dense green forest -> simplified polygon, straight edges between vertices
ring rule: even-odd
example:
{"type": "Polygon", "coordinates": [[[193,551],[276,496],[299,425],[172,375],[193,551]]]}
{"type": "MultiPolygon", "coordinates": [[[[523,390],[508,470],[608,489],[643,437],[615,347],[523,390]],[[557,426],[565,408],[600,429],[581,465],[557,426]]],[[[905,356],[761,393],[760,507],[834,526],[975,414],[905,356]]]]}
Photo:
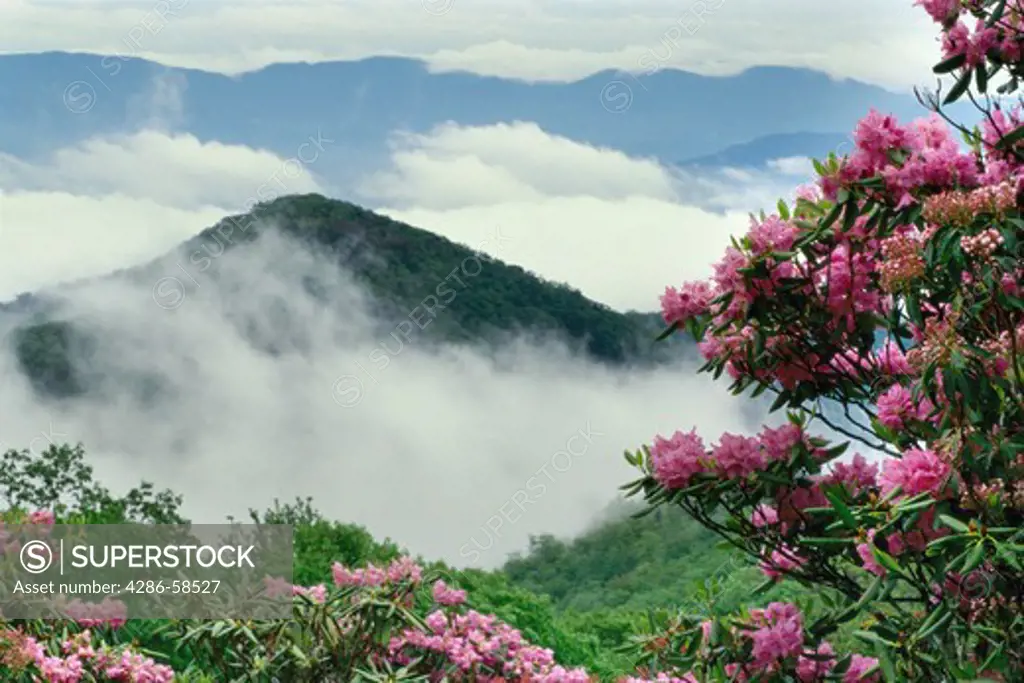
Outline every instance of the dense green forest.
{"type": "MultiPolygon", "coordinates": [[[[528,552],[511,556],[497,574],[518,589],[550,599],[557,624],[598,639],[604,653],[629,645],[629,636],[653,614],[667,615],[677,611],[706,615],[723,615],[753,604],[774,600],[809,599],[807,591],[792,583],[772,587],[755,597],[754,593],[766,580],[753,559],[723,544],[718,536],[703,527],[678,508],[663,508],[642,516],[643,506],[622,501],[613,505],[608,515],[590,530],[574,539],[558,539],[546,534],[532,538],[528,552]]],[[[623,660],[602,661],[604,667],[621,665],[623,660]]]]}
{"type": "Polygon", "coordinates": [[[546,535],[532,538],[527,554],[511,557],[502,569],[512,582],[530,590],[551,596],[559,609],[585,611],[607,608],[623,608],[641,610],[673,604],[712,577],[734,579],[739,574],[757,584],[756,569],[745,573],[746,565],[730,551],[718,548],[719,538],[676,509],[657,510],[653,514],[636,519],[630,517],[641,507],[621,506],[607,519],[588,532],[569,542],[546,535]]]}
{"type": "MultiPolygon", "coordinates": [[[[181,250],[148,264],[115,274],[150,287],[168,272],[173,272],[179,254],[197,254],[212,265],[208,275],[216,281],[217,270],[238,246],[260,239],[267,231],[277,229],[352,273],[373,297],[380,320],[393,326],[431,296],[440,299],[446,313],[422,330],[427,342],[494,343],[518,333],[555,336],[594,361],[619,365],[661,362],[687,352],[686,343],[675,340],[655,346],[653,339],[662,329],[657,313],[619,312],[593,301],[567,285],[547,281],[518,266],[509,265],[427,231],[398,222],[346,202],[333,200],[317,195],[288,196],[256,207],[248,214],[227,217],[183,245],[181,250]],[[461,268],[475,274],[470,286],[460,288],[450,273],[461,268]],[[438,287],[447,280],[449,289],[438,287]]],[[[17,303],[0,307],[0,311],[36,310],[32,320],[15,331],[12,340],[21,368],[41,393],[66,398],[84,392],[90,385],[89,350],[103,342],[78,329],[43,304],[47,298],[24,294],[17,303]]],[[[319,290],[311,281],[308,289],[329,304],[332,292],[319,290]]]]}

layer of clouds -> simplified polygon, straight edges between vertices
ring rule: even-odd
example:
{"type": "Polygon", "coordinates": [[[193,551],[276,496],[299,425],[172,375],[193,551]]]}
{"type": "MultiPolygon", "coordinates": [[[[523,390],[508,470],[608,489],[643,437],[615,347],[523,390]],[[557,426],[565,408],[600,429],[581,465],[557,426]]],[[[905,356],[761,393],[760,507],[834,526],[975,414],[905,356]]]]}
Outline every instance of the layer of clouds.
{"type": "Polygon", "coordinates": [[[0,301],[64,281],[104,275],[127,266],[137,264],[169,250],[223,217],[224,210],[209,207],[199,210],[186,210],[161,205],[151,200],[115,195],[93,197],[56,191],[28,192],[14,191],[0,194],[0,301]]]}
{"type": "MultiPolygon", "coordinates": [[[[484,246],[488,254],[527,268],[548,279],[571,284],[590,297],[621,310],[653,310],[665,285],[707,276],[733,234],[746,230],[749,211],[771,206],[803,179],[798,161],[785,160],[763,169],[725,169],[694,171],[665,168],[653,160],[631,158],[615,150],[599,149],[546,133],[530,122],[480,127],[441,126],[428,136],[397,135],[387,170],[366,175],[354,193],[361,202],[395,218],[465,244],[479,244],[497,229],[513,239],[484,246]]],[[[0,296],[6,297],[58,282],[101,274],[155,257],[229,213],[247,211],[254,203],[286,194],[313,192],[330,194],[334,184],[319,175],[318,161],[345,152],[311,140],[290,159],[242,146],[200,142],[192,136],[145,130],[134,134],[94,138],[33,163],[0,155],[0,296]]]]}
{"type": "Polygon", "coordinates": [[[276,175],[288,183],[285,192],[320,192],[322,188],[309,170],[298,162],[285,167],[285,160],[270,152],[214,142],[202,143],[190,135],[167,135],[150,129],[132,135],[90,139],[76,147],[57,150],[46,162],[30,164],[6,155],[0,155],[0,183],[26,190],[43,188],[92,195],[122,194],[129,197],[150,199],[160,204],[188,209],[238,205],[238,197],[246,197],[264,182],[276,175]]]}
{"type": "MultiPolygon", "coordinates": [[[[329,517],[366,524],[376,535],[388,535],[418,552],[463,564],[498,565],[508,551],[524,548],[529,534],[544,531],[567,535],[579,532],[633,474],[620,455],[660,431],[694,422],[709,434],[752,427],[739,410],[741,402],[684,368],[626,374],[605,370],[572,358],[558,346],[517,345],[491,355],[469,349],[429,352],[420,336],[376,335],[360,294],[330,263],[318,260],[297,246],[270,239],[257,248],[219,260],[189,283],[185,300],[174,311],[159,307],[151,296],[154,283],[87,285],[69,292],[68,317],[101,334],[105,344],[90,360],[94,368],[117,378],[156,372],[170,383],[171,397],[142,408],[116,385],[105,398],[60,409],[35,400],[4,354],[0,407],[5,415],[4,442],[44,446],[40,432],[85,443],[101,480],[120,491],[144,478],[186,494],[186,512],[196,521],[213,522],[282,500],[311,496],[329,517]],[[227,311],[276,346],[279,356],[264,355],[245,343],[227,311]],[[334,309],[326,312],[309,298],[302,286],[303,277],[314,277],[331,287],[334,309]],[[358,397],[334,382],[348,375],[362,377],[358,397]],[[276,332],[272,315],[288,314],[288,332],[276,332]],[[384,367],[372,360],[375,350],[389,361],[384,367]]],[[[165,274],[178,273],[171,261],[165,274]]]]}
{"type": "Polygon", "coordinates": [[[389,170],[369,176],[358,190],[390,216],[465,244],[478,244],[496,227],[512,238],[505,245],[493,241],[483,250],[495,257],[529,268],[547,279],[569,283],[591,298],[621,310],[654,310],[665,285],[708,276],[729,243],[729,236],[747,230],[750,211],[774,206],[780,196],[790,196],[795,186],[810,177],[810,162],[784,159],[761,169],[686,170],[665,168],[653,160],[631,158],[615,150],[599,149],[545,133],[531,122],[481,127],[442,126],[426,136],[397,136],[389,170]]]}
{"type": "Polygon", "coordinates": [[[309,154],[284,159],[262,150],[217,143],[201,143],[191,135],[168,135],[153,129],[133,134],[90,139],[75,147],[56,150],[50,157],[34,164],[0,153],[0,297],[5,298],[60,282],[95,276],[143,262],[173,248],[230,213],[246,210],[260,201],[287,194],[325,191],[323,182],[313,171],[318,155],[327,151],[307,144],[309,154]]]}
{"type": "MultiPolygon", "coordinates": [[[[103,336],[104,344],[89,361],[109,380],[101,398],[60,408],[35,399],[6,351],[0,358],[0,409],[6,417],[0,440],[9,445],[45,445],[47,439],[85,443],[101,480],[120,491],[145,478],[186,495],[186,512],[197,521],[213,522],[298,496],[311,496],[329,517],[361,523],[425,555],[484,566],[498,565],[508,552],[524,549],[530,533],[578,534],[633,475],[621,454],[660,433],[696,425],[711,440],[724,431],[753,430],[748,403],[688,367],[624,374],[572,358],[559,344],[518,343],[500,350],[459,348],[431,351],[417,327],[380,332],[359,289],[331,264],[293,244],[269,239],[248,251],[221,258],[223,245],[206,243],[207,261],[181,253],[144,280],[82,283],[66,290],[68,318],[103,336]],[[133,383],[156,372],[171,391],[154,404],[133,399],[133,383]],[[325,310],[309,298],[304,278],[312,276],[331,292],[332,309],[325,310]],[[254,333],[279,355],[265,355],[244,342],[239,329],[254,333]]],[[[724,206],[772,190],[770,169],[690,179],[648,161],[571,143],[524,124],[478,128],[443,127],[425,137],[398,137],[389,169],[366,178],[363,189],[386,199],[382,210],[555,280],[566,281],[598,300],[623,308],[652,309],[664,284],[705,275],[732,233],[746,229],[746,213],[687,206],[685,187],[697,181],[706,200],[724,206]]],[[[134,135],[91,140],[34,165],[10,157],[3,160],[0,249],[3,292],[10,294],[145,261],[249,203],[287,161],[259,151],[148,131],[134,135]]],[[[310,166],[289,191],[316,190],[328,185],[310,166]]],[[[487,263],[462,267],[486,278],[487,263]]]]}
{"type": "Polygon", "coordinates": [[[827,4],[810,0],[687,0],[681,3],[664,0],[537,0],[470,2],[463,0],[253,0],[244,4],[190,0],[132,0],[117,3],[92,0],[8,0],[0,10],[0,21],[4,27],[4,52],[62,50],[138,56],[173,65],[234,73],[284,61],[318,61],[388,54],[425,58],[438,70],[462,70],[534,80],[578,79],[609,67],[644,72],[669,66],[705,74],[732,74],[751,66],[768,64],[811,68],[898,89],[924,83],[939,56],[935,28],[925,13],[907,0],[836,0],[827,4]]]}
{"type": "Polygon", "coordinates": [[[611,202],[636,195],[665,200],[676,199],[676,191],[664,168],[656,160],[636,160],[617,150],[597,148],[548,134],[532,123],[517,122],[483,127],[463,127],[452,124],[441,126],[428,135],[396,135],[390,169],[367,180],[360,189],[380,200],[403,202],[431,209],[457,208],[461,206],[509,201],[536,201],[548,196],[596,196],[611,202]]]}

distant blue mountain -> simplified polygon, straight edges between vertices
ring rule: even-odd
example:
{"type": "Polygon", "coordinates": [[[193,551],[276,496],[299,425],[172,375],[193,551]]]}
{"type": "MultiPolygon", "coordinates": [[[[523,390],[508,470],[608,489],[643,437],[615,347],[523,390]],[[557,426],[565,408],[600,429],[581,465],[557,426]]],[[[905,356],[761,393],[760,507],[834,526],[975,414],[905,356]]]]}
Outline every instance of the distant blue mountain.
{"type": "Polygon", "coordinates": [[[741,144],[733,145],[713,154],[684,160],[680,165],[692,167],[761,167],[771,160],[784,158],[805,157],[820,159],[826,158],[831,151],[840,154],[851,152],[853,148],[852,135],[848,133],[812,133],[803,132],[767,135],[741,144]]]}
{"type": "Polygon", "coordinates": [[[642,77],[609,70],[570,83],[535,83],[463,73],[433,73],[419,60],[385,57],[343,62],[277,64],[234,77],[197,70],[170,68],[141,59],[51,52],[0,56],[0,151],[29,158],[97,134],[136,129],[147,123],[147,106],[160,82],[180,85],[180,116],[164,121],[171,131],[191,133],[203,141],[244,144],[288,156],[318,130],[344,148],[345,154],[329,155],[335,171],[385,155],[388,135],[399,128],[422,133],[447,120],[464,125],[485,125],[518,120],[534,122],[550,133],[676,164],[680,159],[759,159],[768,153],[809,154],[828,148],[837,131],[848,131],[871,106],[906,119],[923,112],[914,98],[851,80],[838,81],[813,70],[760,66],[729,77],[711,77],[667,68],[642,77]]]}

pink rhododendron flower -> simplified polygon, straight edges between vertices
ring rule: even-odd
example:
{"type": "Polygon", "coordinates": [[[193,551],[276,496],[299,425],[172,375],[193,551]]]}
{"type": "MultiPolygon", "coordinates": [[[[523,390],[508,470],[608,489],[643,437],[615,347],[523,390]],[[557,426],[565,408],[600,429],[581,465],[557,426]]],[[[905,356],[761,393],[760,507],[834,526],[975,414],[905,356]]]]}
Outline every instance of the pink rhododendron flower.
{"type": "Polygon", "coordinates": [[[422,579],[422,568],[410,558],[402,557],[392,562],[387,568],[379,567],[370,562],[365,568],[357,569],[350,569],[336,562],[332,567],[332,575],[335,585],[339,587],[364,586],[383,586],[390,583],[396,583],[408,580],[414,585],[419,584],[422,579]]]}
{"type": "Polygon", "coordinates": [[[29,514],[28,519],[29,523],[44,525],[53,525],[55,522],[55,516],[52,511],[44,510],[36,511],[29,514]]]}
{"type": "Polygon", "coordinates": [[[703,440],[696,434],[696,428],[687,433],[678,431],[668,440],[657,436],[651,448],[651,457],[655,478],[665,487],[670,489],[685,488],[695,474],[706,470],[705,464],[708,459],[703,440]]]}
{"type": "Polygon", "coordinates": [[[915,0],[914,4],[923,7],[925,10],[937,23],[944,24],[956,18],[960,15],[961,7],[961,0],[915,0]]]}
{"type": "Polygon", "coordinates": [[[710,284],[704,281],[686,282],[679,290],[670,287],[666,288],[664,295],[661,297],[662,317],[665,323],[670,325],[674,323],[683,324],[689,320],[707,313],[712,300],[716,297],[716,292],[710,284]]]}
{"type": "Polygon", "coordinates": [[[766,458],[770,461],[788,461],[792,454],[793,449],[804,440],[804,434],[800,427],[791,423],[787,423],[775,429],[764,427],[759,437],[766,458]]]}
{"type": "Polygon", "coordinates": [[[831,645],[826,641],[822,641],[820,645],[813,651],[803,654],[798,659],[796,673],[802,683],[817,683],[823,680],[835,666],[834,651],[831,645]],[[817,655],[813,659],[810,654],[817,655]]]}
{"type": "Polygon", "coordinates": [[[743,292],[745,288],[745,278],[743,274],[737,271],[748,267],[750,263],[749,257],[733,247],[728,247],[721,261],[714,265],[714,280],[720,290],[724,292],[743,292]]]}
{"type": "Polygon", "coordinates": [[[891,430],[901,430],[911,420],[925,421],[935,410],[935,406],[923,395],[915,399],[911,390],[899,384],[894,384],[879,397],[876,404],[877,414],[879,422],[891,430]]]}
{"type": "Polygon", "coordinates": [[[949,465],[940,458],[933,450],[911,449],[903,453],[902,458],[885,460],[880,480],[880,487],[883,493],[887,494],[900,486],[903,496],[912,496],[927,492],[939,495],[944,488],[951,470],[949,465]]]}
{"type": "Polygon", "coordinates": [[[582,683],[590,679],[583,669],[568,670],[555,665],[553,651],[528,644],[519,631],[489,615],[484,615],[470,609],[464,614],[445,615],[442,611],[434,611],[425,619],[430,632],[423,632],[417,629],[407,629],[390,641],[388,649],[393,660],[404,665],[421,654],[434,653],[442,656],[463,672],[478,671],[481,666],[496,671],[508,679],[517,680],[560,681],[582,683]]]}
{"type": "Polygon", "coordinates": [[[749,635],[754,645],[752,653],[755,667],[765,669],[786,658],[799,655],[803,648],[804,639],[802,617],[796,605],[775,602],[770,604],[763,610],[751,610],[752,624],[760,627],[749,635]]]}
{"type": "Polygon", "coordinates": [[[741,478],[764,468],[767,463],[766,457],[757,439],[729,433],[725,433],[720,438],[719,443],[712,448],[712,458],[717,471],[727,478],[741,478]]]}
{"type": "Polygon", "coordinates": [[[881,347],[874,355],[873,362],[883,375],[890,376],[897,376],[910,375],[912,371],[904,353],[896,342],[892,340],[886,340],[881,347]]]}
{"type": "Polygon", "coordinates": [[[823,197],[823,196],[819,187],[813,184],[804,184],[797,187],[795,193],[796,199],[802,199],[815,204],[819,202],[823,197]]]}
{"type": "Polygon", "coordinates": [[[984,20],[978,19],[974,33],[971,32],[963,22],[958,22],[948,31],[944,34],[942,43],[944,60],[960,55],[965,55],[967,66],[977,66],[983,63],[987,52],[999,43],[998,32],[993,28],[986,28],[984,20]]]}
{"type": "Polygon", "coordinates": [[[905,532],[894,532],[889,535],[886,541],[889,554],[895,556],[901,555],[909,550],[917,552],[924,552],[929,542],[935,539],[950,534],[949,528],[935,529],[935,508],[929,508],[923,512],[913,530],[905,532]]]}
{"type": "Polygon", "coordinates": [[[779,521],[778,511],[773,507],[766,504],[760,504],[754,510],[751,517],[751,523],[756,527],[760,528],[766,526],[776,525],[779,521]]]}
{"type": "Polygon", "coordinates": [[[856,496],[865,490],[873,488],[877,485],[878,465],[870,463],[859,453],[854,455],[850,463],[836,462],[832,468],[832,472],[821,480],[822,485],[839,484],[845,486],[852,496],[856,496]]]}
{"type": "Polygon", "coordinates": [[[458,605],[464,603],[467,598],[466,590],[452,589],[442,580],[438,580],[433,584],[432,593],[434,601],[439,604],[449,606],[458,605]]]}
{"type": "Polygon", "coordinates": [[[317,603],[324,603],[327,595],[327,590],[325,584],[321,584],[311,587],[293,586],[293,594],[297,596],[304,596],[317,603]]]}
{"type": "Polygon", "coordinates": [[[868,676],[869,671],[878,665],[878,660],[872,657],[867,657],[856,654],[851,657],[851,663],[843,678],[843,683],[874,683],[880,680],[880,674],[877,672],[868,676]]]}
{"type": "Polygon", "coordinates": [[[795,569],[799,568],[806,560],[789,547],[784,545],[780,548],[773,551],[768,558],[761,561],[759,568],[765,576],[777,580],[782,578],[788,573],[795,569]]]}
{"type": "MultiPolygon", "coordinates": [[[[88,629],[66,639],[61,645],[62,656],[51,656],[38,640],[17,631],[8,631],[3,634],[5,642],[15,645],[18,652],[15,658],[36,666],[46,683],[77,683],[83,680],[103,680],[139,683],[171,683],[176,674],[169,666],[156,664],[153,659],[127,649],[116,651],[106,647],[98,649],[91,646],[92,635],[88,629]]],[[[32,680],[40,680],[34,674],[32,680]]]]}
{"type": "Polygon", "coordinates": [[[782,219],[776,215],[771,215],[761,222],[751,218],[751,226],[748,234],[755,254],[790,251],[798,234],[799,230],[795,225],[782,219]]]}

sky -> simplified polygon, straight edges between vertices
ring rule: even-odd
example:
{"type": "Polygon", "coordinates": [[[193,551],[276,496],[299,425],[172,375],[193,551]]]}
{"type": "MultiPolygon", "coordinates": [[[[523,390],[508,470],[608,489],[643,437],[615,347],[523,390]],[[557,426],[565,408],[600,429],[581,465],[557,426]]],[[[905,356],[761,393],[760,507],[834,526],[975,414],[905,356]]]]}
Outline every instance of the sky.
{"type": "MultiPolygon", "coordinates": [[[[338,269],[292,244],[272,240],[220,261],[220,245],[207,244],[214,271],[202,272],[191,254],[177,254],[177,267],[149,283],[77,282],[65,290],[69,316],[113,340],[92,360],[115,377],[155,369],[173,382],[177,396],[151,408],[132,403],[116,381],[110,393],[67,408],[44,403],[32,394],[7,353],[0,355],[0,443],[39,450],[51,441],[83,442],[101,480],[117,491],[147,479],[185,494],[187,514],[206,523],[308,494],[329,517],[364,524],[419,553],[463,564],[495,566],[537,532],[568,536],[582,532],[633,474],[621,455],[655,436],[696,426],[710,443],[725,430],[750,433],[762,422],[738,399],[688,366],[622,375],[575,358],[557,344],[523,340],[501,349],[451,348],[437,354],[420,341],[376,332],[364,293],[338,269]],[[287,353],[271,359],[244,345],[230,313],[247,315],[287,353]],[[306,298],[300,282],[312,272],[332,284],[336,308],[325,313],[306,298]],[[308,341],[302,352],[266,316],[279,303],[308,341]],[[234,286],[214,289],[211,272],[234,286]]],[[[493,3],[450,0],[364,2],[206,3],[166,0],[159,4],[6,0],[0,7],[0,44],[9,51],[80,50],[146,57],[175,65],[236,72],[279,60],[349,58],[388,53],[426,57],[435,66],[537,79],[575,78],[603,68],[642,68],[652,60],[719,74],[765,63],[809,66],[898,88],[927,70],[934,58],[933,30],[923,13],[905,3],[716,0],[684,42],[675,37],[695,11],[678,3],[590,1],[493,3]]],[[[696,177],[645,159],[555,136],[527,121],[489,126],[445,125],[422,135],[394,134],[389,161],[355,183],[374,209],[574,287],[617,310],[654,310],[666,285],[708,276],[732,235],[746,231],[750,212],[772,205],[810,177],[807,162],[782,159],[760,169],[720,169],[696,177]]],[[[96,138],[31,161],[0,154],[0,298],[108,273],[163,255],[227,214],[244,210],[268,195],[336,191],[318,163],[342,151],[313,130],[302,159],[165,132],[155,115],[151,128],[96,138]]],[[[164,84],[144,109],[159,113],[173,107],[175,84],[164,84]]]]}
{"type": "Polygon", "coordinates": [[[936,62],[936,30],[927,15],[908,0],[771,0],[416,0],[306,0],[226,2],[219,0],[5,0],[0,5],[0,50],[12,52],[55,50],[82,51],[143,57],[171,65],[234,73],[276,62],[351,59],[384,54],[421,57],[439,70],[454,69],[534,80],[573,80],[610,67],[640,72],[667,66],[713,75],[734,73],[757,64],[807,67],[896,89],[908,89],[936,62]]]}

